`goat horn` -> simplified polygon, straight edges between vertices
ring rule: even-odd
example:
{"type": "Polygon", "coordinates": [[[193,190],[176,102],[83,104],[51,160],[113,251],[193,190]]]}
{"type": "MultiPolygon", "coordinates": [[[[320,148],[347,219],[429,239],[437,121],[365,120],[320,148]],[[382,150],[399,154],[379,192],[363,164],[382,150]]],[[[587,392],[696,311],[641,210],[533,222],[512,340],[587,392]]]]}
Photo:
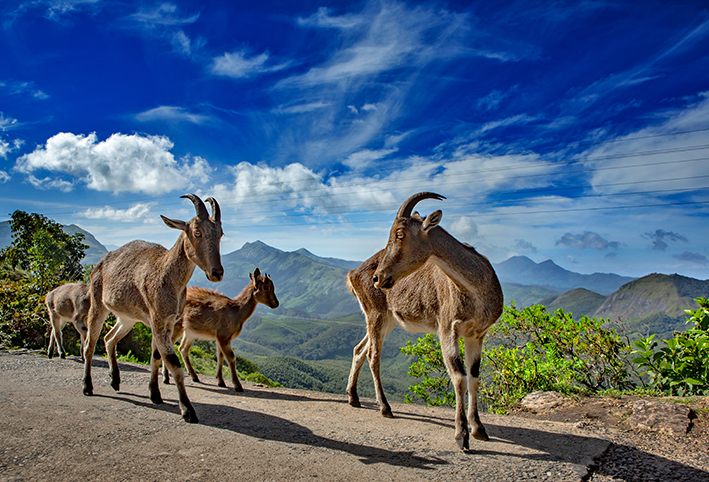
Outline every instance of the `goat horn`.
{"type": "Polygon", "coordinates": [[[402,217],[406,218],[410,217],[413,209],[416,204],[421,201],[425,199],[433,199],[440,200],[447,199],[443,196],[435,193],[429,192],[423,192],[412,195],[401,205],[397,214],[397,218],[402,217]]]}
{"type": "Polygon", "coordinates": [[[221,221],[221,214],[220,207],[217,201],[212,197],[210,197],[205,200],[210,203],[212,208],[212,218],[215,223],[220,223],[221,221]]]}
{"type": "Polygon", "coordinates": [[[198,219],[206,219],[210,217],[204,204],[200,198],[194,194],[186,194],[180,197],[182,198],[186,198],[192,201],[195,207],[196,212],[198,219]]]}

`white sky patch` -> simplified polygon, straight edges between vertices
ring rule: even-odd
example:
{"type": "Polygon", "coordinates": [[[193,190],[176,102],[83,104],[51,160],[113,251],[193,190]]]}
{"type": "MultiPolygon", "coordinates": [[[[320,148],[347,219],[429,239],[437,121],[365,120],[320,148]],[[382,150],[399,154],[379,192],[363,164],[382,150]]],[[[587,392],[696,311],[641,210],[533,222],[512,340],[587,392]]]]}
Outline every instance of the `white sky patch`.
{"type": "Polygon", "coordinates": [[[229,77],[237,79],[248,78],[253,76],[270,72],[275,72],[285,69],[290,65],[287,63],[269,65],[270,54],[268,51],[252,56],[248,56],[248,52],[243,50],[234,52],[228,52],[218,57],[213,58],[210,70],[212,74],[216,75],[229,77]]]}
{"type": "Polygon", "coordinates": [[[332,103],[316,102],[312,102],[310,103],[299,104],[286,107],[281,106],[274,111],[278,113],[289,114],[297,114],[315,111],[332,106],[332,103]]]}
{"type": "Polygon", "coordinates": [[[68,133],[60,133],[47,140],[46,146],[38,146],[34,152],[24,155],[17,159],[15,170],[28,175],[33,185],[55,187],[60,182],[64,183],[62,189],[72,184],[64,180],[45,178],[40,180],[32,174],[37,171],[45,171],[63,173],[73,177],[75,182],[85,183],[91,190],[119,192],[140,192],[148,194],[159,195],[190,186],[196,181],[206,182],[211,171],[206,161],[198,157],[190,159],[183,158],[179,163],[169,151],[174,145],[167,137],[114,134],[104,141],[99,142],[95,132],[87,136],[68,133]]]}
{"type": "Polygon", "coordinates": [[[142,122],[157,121],[180,122],[187,122],[197,124],[203,124],[211,121],[211,117],[205,115],[192,113],[183,107],[171,106],[160,106],[140,113],[135,116],[136,120],[142,122]]]}
{"type": "Polygon", "coordinates": [[[392,149],[385,149],[375,150],[365,149],[354,153],[348,156],[342,163],[354,170],[361,170],[365,169],[375,162],[388,156],[399,149],[394,148],[392,149]]]}
{"type": "Polygon", "coordinates": [[[84,211],[75,214],[90,219],[95,219],[124,222],[134,222],[141,221],[145,222],[150,214],[150,208],[157,203],[138,203],[127,209],[117,209],[107,206],[100,208],[89,208],[84,211]]]}
{"type": "Polygon", "coordinates": [[[136,13],[132,14],[129,18],[150,28],[161,26],[176,26],[192,24],[199,18],[199,13],[182,17],[179,15],[177,6],[174,3],[164,2],[151,7],[140,8],[136,13]]]}
{"type": "MultiPolygon", "coordinates": [[[[478,238],[478,225],[469,217],[453,217],[451,222],[445,224],[445,229],[447,230],[461,242],[466,242],[472,245],[474,241],[478,238]]],[[[422,217],[426,215],[426,213],[422,213],[422,217]]],[[[444,219],[446,217],[444,211],[444,219]]]]}
{"type": "Polygon", "coordinates": [[[18,120],[10,117],[6,117],[3,112],[0,112],[0,131],[6,131],[10,130],[19,126],[18,120]]]}
{"type": "MultiPolygon", "coordinates": [[[[691,132],[679,135],[667,135],[677,132],[696,131],[709,128],[709,97],[705,92],[695,102],[688,105],[685,109],[666,112],[664,121],[658,124],[612,140],[599,147],[591,148],[580,156],[585,160],[585,167],[597,169],[590,174],[590,181],[595,191],[602,193],[619,193],[633,191],[684,189],[704,187],[709,184],[706,167],[709,150],[705,146],[709,145],[709,131],[691,132]]],[[[649,196],[660,197],[661,193],[649,196]]]]}

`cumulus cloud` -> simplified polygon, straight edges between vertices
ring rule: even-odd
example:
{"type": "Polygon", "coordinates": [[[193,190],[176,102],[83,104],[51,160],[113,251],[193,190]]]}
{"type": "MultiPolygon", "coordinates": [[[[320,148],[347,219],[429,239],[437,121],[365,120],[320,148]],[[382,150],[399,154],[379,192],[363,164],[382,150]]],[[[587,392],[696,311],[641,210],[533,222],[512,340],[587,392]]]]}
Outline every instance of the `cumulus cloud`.
{"type": "Polygon", "coordinates": [[[334,178],[326,180],[319,174],[299,163],[293,163],[280,168],[243,162],[230,168],[234,178],[233,182],[215,186],[213,190],[215,198],[236,204],[247,203],[253,206],[257,204],[261,207],[255,211],[273,213],[273,206],[277,205],[299,210],[307,210],[317,214],[336,214],[349,209],[366,210],[364,209],[381,210],[396,204],[394,196],[385,188],[361,182],[342,185],[334,178]]]}
{"type": "Polygon", "coordinates": [[[533,253],[537,253],[537,248],[530,242],[527,241],[523,239],[516,239],[514,244],[513,249],[521,251],[528,251],[533,253]]]}
{"type": "Polygon", "coordinates": [[[69,133],[60,133],[47,140],[46,146],[39,146],[31,153],[21,156],[16,163],[15,170],[28,175],[28,179],[35,187],[69,189],[77,182],[85,183],[88,188],[99,191],[127,192],[140,192],[158,195],[187,187],[197,181],[204,182],[208,180],[211,169],[206,161],[200,157],[182,159],[178,162],[170,152],[173,144],[167,137],[114,134],[104,141],[99,141],[95,133],[86,136],[69,133]],[[39,170],[65,174],[72,177],[72,182],[65,179],[47,177],[40,179],[33,175],[39,170]]]}
{"type": "Polygon", "coordinates": [[[127,209],[117,209],[107,206],[100,208],[90,208],[77,214],[86,218],[93,219],[100,219],[124,222],[147,221],[151,206],[155,205],[155,203],[138,203],[127,209]]]}
{"type": "Polygon", "coordinates": [[[261,74],[278,71],[288,68],[288,63],[275,64],[269,63],[270,53],[267,51],[257,55],[250,56],[246,50],[232,52],[228,52],[218,57],[213,58],[210,70],[212,74],[216,75],[229,77],[237,79],[246,79],[261,74]]]}
{"type": "Polygon", "coordinates": [[[586,231],[584,234],[575,234],[567,233],[555,243],[557,246],[561,245],[567,247],[577,249],[593,249],[598,250],[615,249],[619,249],[622,243],[615,241],[609,241],[605,239],[598,234],[593,232],[586,231]]]}
{"type": "Polygon", "coordinates": [[[665,240],[677,242],[677,241],[688,242],[687,238],[677,233],[666,231],[659,229],[654,232],[644,233],[641,237],[651,240],[653,243],[652,250],[666,251],[668,245],[665,240]]]}
{"type": "Polygon", "coordinates": [[[180,122],[187,122],[197,124],[203,124],[211,120],[211,117],[206,115],[191,113],[185,108],[173,106],[161,106],[139,113],[135,117],[139,122],[157,121],[180,122]]]}
{"type": "Polygon", "coordinates": [[[699,253],[692,253],[686,251],[679,255],[673,255],[672,257],[681,261],[687,262],[704,266],[707,266],[709,263],[707,257],[699,253]]]}

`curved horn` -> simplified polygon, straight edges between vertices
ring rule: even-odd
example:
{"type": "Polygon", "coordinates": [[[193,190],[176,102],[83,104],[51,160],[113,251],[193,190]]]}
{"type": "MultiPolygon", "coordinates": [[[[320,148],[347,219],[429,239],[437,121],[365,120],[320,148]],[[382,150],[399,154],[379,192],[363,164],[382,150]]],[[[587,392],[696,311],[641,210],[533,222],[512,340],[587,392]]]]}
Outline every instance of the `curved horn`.
{"type": "Polygon", "coordinates": [[[203,219],[208,219],[209,215],[206,208],[204,204],[200,198],[194,194],[186,194],[180,197],[182,198],[186,198],[192,201],[195,207],[196,213],[198,218],[203,219]]]}
{"type": "Polygon", "coordinates": [[[216,223],[220,223],[221,221],[221,214],[220,207],[217,201],[212,197],[210,197],[205,200],[210,203],[212,208],[212,220],[216,223]]]}
{"type": "Polygon", "coordinates": [[[397,218],[400,217],[410,217],[413,209],[416,204],[421,201],[425,199],[433,199],[440,200],[447,199],[443,196],[435,193],[429,192],[421,192],[411,196],[401,205],[397,214],[397,218]]]}

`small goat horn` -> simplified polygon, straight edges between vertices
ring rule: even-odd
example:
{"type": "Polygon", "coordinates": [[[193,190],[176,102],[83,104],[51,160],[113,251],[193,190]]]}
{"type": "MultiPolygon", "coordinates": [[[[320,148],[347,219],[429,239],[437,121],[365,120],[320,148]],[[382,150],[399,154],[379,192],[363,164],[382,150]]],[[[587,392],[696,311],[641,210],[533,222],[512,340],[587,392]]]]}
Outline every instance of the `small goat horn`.
{"type": "Polygon", "coordinates": [[[422,192],[413,195],[408,198],[401,206],[397,214],[397,218],[399,217],[403,217],[407,218],[411,216],[412,211],[415,205],[419,202],[425,199],[433,199],[440,200],[447,199],[443,196],[435,193],[429,192],[422,192]]]}
{"type": "Polygon", "coordinates": [[[212,220],[216,223],[220,223],[221,221],[221,214],[220,207],[217,201],[212,197],[210,197],[205,200],[210,203],[212,208],[212,220]]]}
{"type": "Polygon", "coordinates": [[[208,219],[209,217],[206,207],[200,198],[194,194],[186,194],[180,197],[182,198],[186,198],[192,201],[195,207],[196,212],[198,219],[208,219]]]}

